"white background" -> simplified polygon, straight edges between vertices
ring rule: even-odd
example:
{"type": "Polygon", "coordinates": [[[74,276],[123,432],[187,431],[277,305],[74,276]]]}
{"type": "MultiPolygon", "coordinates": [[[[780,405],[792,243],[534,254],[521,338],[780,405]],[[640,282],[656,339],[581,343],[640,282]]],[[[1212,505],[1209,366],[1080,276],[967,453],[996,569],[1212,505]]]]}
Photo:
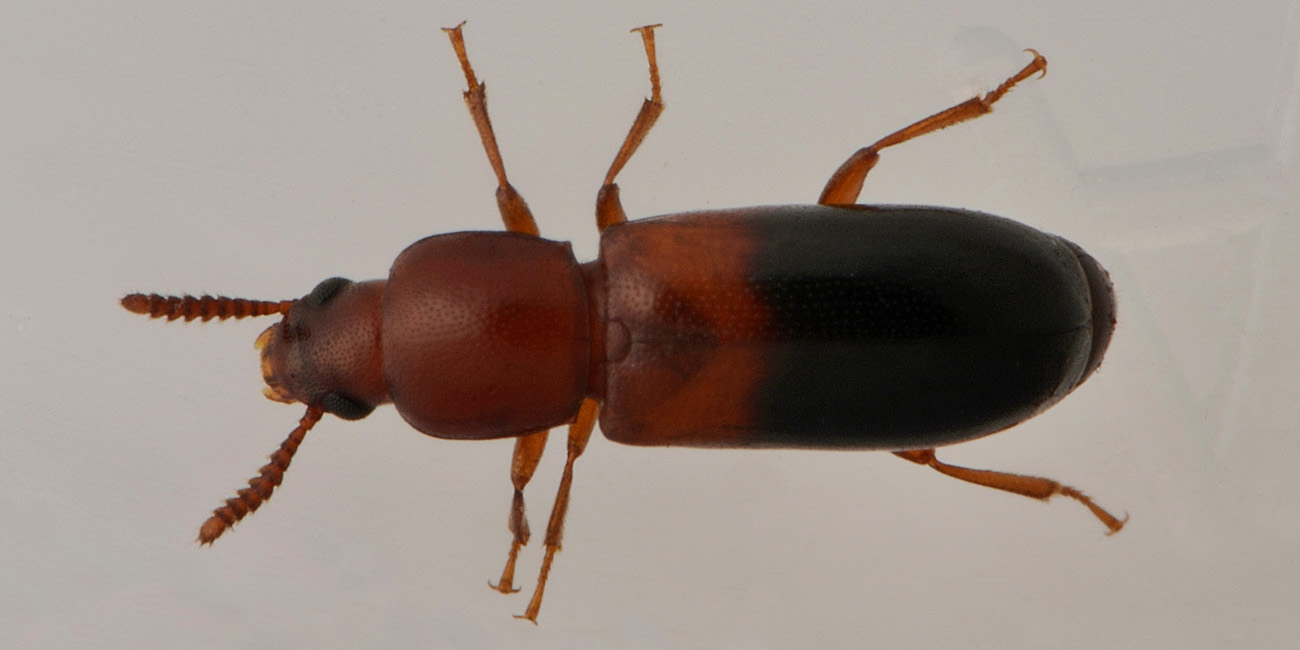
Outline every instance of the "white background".
{"type": "MultiPolygon", "coordinates": [[[[6,2],[0,10],[0,536],[0,647],[280,647],[833,648],[837,647],[1292,648],[1300,599],[1300,344],[1296,341],[1300,282],[1300,3],[1170,3],[760,2],[671,3],[377,2],[6,2]],[[356,424],[327,418],[310,435],[271,504],[208,549],[191,541],[207,513],[250,477],[302,413],[263,399],[252,340],[268,321],[197,325],[154,323],[120,310],[116,299],[132,290],[295,298],[328,276],[381,277],[403,246],[432,232],[499,228],[490,172],[460,97],[464,82],[441,28],[462,21],[511,176],[549,237],[572,240],[582,260],[595,254],[594,191],[649,86],[640,42],[628,28],[663,21],[658,40],[667,112],[620,180],[632,217],[703,208],[814,201],[829,174],[856,147],[996,84],[1042,50],[1051,69],[1008,95],[990,116],[885,152],[862,201],[951,205],[1006,215],[1078,242],[1110,269],[1119,296],[1119,326],[1102,370],[1058,407],[1019,427],[940,455],[954,463],[1040,474],[1080,487],[1132,522],[1114,538],[1074,502],[1040,503],[959,483],[885,454],[668,450],[621,447],[596,437],[579,464],[564,551],[558,557],[538,628],[519,621],[540,555],[535,541],[520,563],[525,592],[508,598],[486,588],[505,558],[510,442],[449,443],[412,432],[389,407],[356,424]]],[[[543,527],[564,448],[554,443],[528,496],[535,527],[543,527]]]]}

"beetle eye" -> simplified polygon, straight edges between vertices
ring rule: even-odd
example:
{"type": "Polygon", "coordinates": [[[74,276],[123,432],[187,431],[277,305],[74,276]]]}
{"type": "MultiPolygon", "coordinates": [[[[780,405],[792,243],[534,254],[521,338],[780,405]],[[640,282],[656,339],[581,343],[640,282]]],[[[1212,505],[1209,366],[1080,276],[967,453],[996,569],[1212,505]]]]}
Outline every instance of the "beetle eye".
{"type": "Polygon", "coordinates": [[[374,406],[363,403],[338,393],[330,393],[321,398],[321,408],[326,411],[346,420],[358,420],[367,416],[374,410],[374,406]]]}
{"type": "Polygon", "coordinates": [[[318,307],[322,305],[336,294],[342,288],[352,283],[352,281],[341,277],[334,277],[321,281],[304,300],[310,305],[318,307]]]}

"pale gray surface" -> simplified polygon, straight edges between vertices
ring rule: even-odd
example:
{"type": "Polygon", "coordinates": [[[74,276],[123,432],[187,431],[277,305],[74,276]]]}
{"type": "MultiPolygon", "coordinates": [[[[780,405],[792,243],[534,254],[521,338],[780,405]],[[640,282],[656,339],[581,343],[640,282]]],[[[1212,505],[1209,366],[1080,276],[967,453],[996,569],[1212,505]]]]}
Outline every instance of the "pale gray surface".
{"type": "MultiPolygon", "coordinates": [[[[619,3],[414,3],[216,2],[164,10],[151,3],[6,2],[0,11],[0,305],[7,328],[0,349],[0,647],[335,647],[778,648],[787,647],[1292,648],[1300,578],[1297,297],[1300,293],[1300,5],[1281,1],[1188,10],[1179,3],[905,3],[619,3]],[[953,462],[1041,474],[1081,487],[1133,522],[1113,539],[1075,503],[1042,504],[960,484],[883,454],[645,450],[594,440],[580,464],[566,540],[537,629],[509,618],[527,603],[486,589],[505,557],[510,443],[439,442],[410,431],[389,408],[358,424],[327,419],[313,431],[274,501],[209,550],[191,542],[206,513],[245,481],[293,425],[301,411],[263,400],[251,341],[266,323],[165,325],[123,313],[115,299],[135,289],[295,298],[327,276],[380,277],[402,246],[431,232],[498,227],[490,173],[460,98],[464,81],[440,30],[463,19],[510,172],[550,237],[572,239],[581,258],[594,255],[593,192],[648,87],[635,25],[663,21],[659,42],[668,111],[621,179],[629,214],[814,200],[829,173],[856,147],[997,83],[1039,49],[1051,60],[1050,74],[1011,93],[991,116],[886,153],[862,200],[964,206],[1013,217],[1080,243],[1111,269],[1122,319],[1104,367],[1079,393],[1029,424],[945,454],[953,462]]],[[[557,480],[562,447],[554,443],[529,499],[540,530],[557,480]]],[[[520,563],[521,582],[530,589],[540,553],[531,546],[520,563]]]]}

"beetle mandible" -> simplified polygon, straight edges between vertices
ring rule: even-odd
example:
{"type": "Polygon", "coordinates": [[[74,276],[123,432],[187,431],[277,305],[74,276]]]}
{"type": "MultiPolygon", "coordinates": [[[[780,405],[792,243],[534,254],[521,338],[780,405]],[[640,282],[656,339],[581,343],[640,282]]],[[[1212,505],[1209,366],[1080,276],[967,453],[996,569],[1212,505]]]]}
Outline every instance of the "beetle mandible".
{"type": "Polygon", "coordinates": [[[971,440],[1008,428],[1046,409],[1082,383],[1099,366],[1115,326],[1115,301],[1108,273],[1075,244],[1008,219],[966,210],[939,207],[856,205],[863,182],[885,148],[983,115],[1016,84],[1047,69],[1041,54],[992,91],[925,118],[857,151],[831,176],[816,205],[758,207],[674,214],[628,222],[615,179],[664,109],[652,25],[638,28],[648,60],[651,90],[597,192],[596,223],[602,234],[598,259],[579,265],[568,244],[542,239],[530,210],[508,179],[488,115],[484,85],[477,80],[466,54],[461,25],[446,31],[468,84],[464,97],[498,183],[496,199],[507,232],[464,232],[430,236],[411,245],[394,261],[387,280],[327,279],[298,300],[262,301],[206,296],[127,295],[120,303],[134,313],[189,321],[282,314],[257,340],[268,398],[307,405],[299,424],[253,480],[203,523],[198,540],[207,545],[272,495],[307,431],[327,412],[351,421],[390,401],[414,428],[433,437],[476,440],[515,437],[509,529],[513,537],[497,590],[512,593],[516,558],[530,537],[522,493],[537,466],[550,428],[568,423],[567,458],[546,533],[539,579],[523,618],[536,622],[550,566],[560,547],[575,463],[598,420],[606,438],[631,445],[885,450],[958,479],[1043,500],[1059,494],[1084,503],[1112,534],[1125,525],[1079,491],[1049,479],[948,465],[936,459],[934,448],[971,440]]]}

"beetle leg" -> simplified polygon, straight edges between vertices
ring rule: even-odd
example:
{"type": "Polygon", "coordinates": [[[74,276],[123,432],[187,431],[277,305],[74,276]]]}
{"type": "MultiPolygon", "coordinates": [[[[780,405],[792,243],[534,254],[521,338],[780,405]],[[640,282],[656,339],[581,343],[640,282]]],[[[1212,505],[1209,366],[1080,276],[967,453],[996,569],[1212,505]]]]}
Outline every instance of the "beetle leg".
{"type": "Polygon", "coordinates": [[[511,477],[514,491],[508,525],[513,538],[507,561],[499,582],[494,585],[489,583],[490,587],[502,593],[514,593],[520,590],[513,587],[514,572],[519,550],[529,541],[530,531],[525,514],[523,491],[535,472],[545,447],[548,430],[542,430],[524,435],[516,439],[511,468],[511,477]]]}
{"type": "Polygon", "coordinates": [[[564,521],[567,511],[575,461],[583,452],[593,430],[599,409],[596,400],[586,399],[581,405],[577,418],[569,427],[566,463],[548,524],[545,540],[545,552],[536,587],[525,613],[515,617],[536,622],[549,572],[555,555],[561,548],[564,521]]]}
{"type": "Polygon", "coordinates": [[[1047,60],[1037,52],[1031,49],[1026,51],[1034,55],[1034,59],[1021,70],[986,95],[975,97],[908,126],[856,152],[845,161],[829,180],[817,203],[824,205],[847,205],[856,203],[866,176],[879,160],[879,151],[887,147],[899,144],[928,133],[969,120],[991,112],[991,106],[1013,87],[1036,73],[1046,73],[1047,60]]]}
{"type": "Polygon", "coordinates": [[[507,231],[538,235],[539,230],[531,212],[523,198],[507,180],[503,162],[488,114],[485,85],[477,80],[468,59],[461,30],[465,22],[453,28],[443,28],[449,37],[466,78],[468,90],[464,92],[464,98],[498,182],[496,196],[500,212],[507,231]]]}
{"type": "Polygon", "coordinates": [[[631,31],[641,32],[648,60],[652,94],[650,98],[645,100],[613,162],[608,170],[603,184],[598,193],[596,214],[598,230],[602,232],[610,226],[628,220],[621,204],[618,185],[614,182],[615,178],[637,149],[664,109],[662,101],[653,30],[661,25],[656,24],[637,28],[631,31]]]}
{"type": "Polygon", "coordinates": [[[1098,506],[1087,496],[1080,491],[1047,478],[1027,476],[1011,473],[967,468],[947,464],[937,460],[934,449],[892,452],[897,456],[916,463],[928,466],[946,475],[968,482],[1046,501],[1051,497],[1058,494],[1072,498],[1084,504],[1109,529],[1107,535],[1119,532],[1128,520],[1127,514],[1123,519],[1117,518],[1098,506]]]}

